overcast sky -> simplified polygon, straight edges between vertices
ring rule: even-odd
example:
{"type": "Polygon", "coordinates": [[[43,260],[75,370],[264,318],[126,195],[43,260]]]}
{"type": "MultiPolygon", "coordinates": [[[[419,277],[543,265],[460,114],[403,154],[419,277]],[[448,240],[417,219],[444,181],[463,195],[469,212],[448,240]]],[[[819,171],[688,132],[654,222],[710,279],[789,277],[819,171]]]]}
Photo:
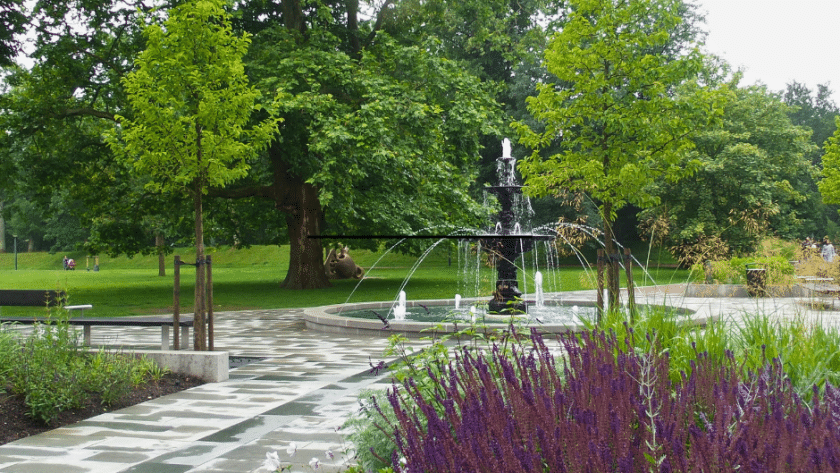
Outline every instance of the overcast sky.
{"type": "Polygon", "coordinates": [[[840,0],[695,0],[701,12],[706,12],[706,29],[709,33],[706,43],[707,51],[723,57],[733,68],[742,67],[745,73],[741,85],[748,85],[761,82],[774,91],[784,90],[786,84],[795,80],[815,90],[817,85],[830,82],[834,100],[840,102],[840,0]]]}

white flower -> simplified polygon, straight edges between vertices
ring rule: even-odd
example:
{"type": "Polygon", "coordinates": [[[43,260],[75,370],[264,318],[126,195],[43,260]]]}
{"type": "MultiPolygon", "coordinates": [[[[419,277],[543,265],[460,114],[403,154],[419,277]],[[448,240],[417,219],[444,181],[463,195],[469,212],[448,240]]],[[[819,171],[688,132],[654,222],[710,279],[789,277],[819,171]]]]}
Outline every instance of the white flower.
{"type": "Polygon", "coordinates": [[[297,449],[295,442],[291,442],[288,446],[286,450],[287,454],[291,457],[293,457],[297,449]]]}
{"type": "Polygon", "coordinates": [[[399,460],[400,465],[405,466],[407,463],[407,459],[405,457],[401,457],[399,460]]]}
{"type": "Polygon", "coordinates": [[[278,454],[275,450],[274,452],[266,452],[266,459],[263,465],[264,468],[272,472],[277,470],[280,466],[280,462],[278,454]]]}
{"type": "Polygon", "coordinates": [[[319,460],[316,458],[312,458],[309,463],[309,466],[313,469],[318,469],[319,467],[319,460]]]}
{"type": "Polygon", "coordinates": [[[325,454],[328,459],[332,460],[334,457],[334,453],[330,450],[326,450],[325,454]]]}

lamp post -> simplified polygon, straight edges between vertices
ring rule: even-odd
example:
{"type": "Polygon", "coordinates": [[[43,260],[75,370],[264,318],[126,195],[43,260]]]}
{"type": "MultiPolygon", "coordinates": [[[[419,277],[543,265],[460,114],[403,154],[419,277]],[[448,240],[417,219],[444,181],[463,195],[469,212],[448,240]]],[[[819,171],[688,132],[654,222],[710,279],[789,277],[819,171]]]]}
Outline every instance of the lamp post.
{"type": "Polygon", "coordinates": [[[15,270],[18,270],[18,266],[17,249],[17,235],[15,234],[13,234],[14,241],[14,245],[15,265],[15,270]]]}

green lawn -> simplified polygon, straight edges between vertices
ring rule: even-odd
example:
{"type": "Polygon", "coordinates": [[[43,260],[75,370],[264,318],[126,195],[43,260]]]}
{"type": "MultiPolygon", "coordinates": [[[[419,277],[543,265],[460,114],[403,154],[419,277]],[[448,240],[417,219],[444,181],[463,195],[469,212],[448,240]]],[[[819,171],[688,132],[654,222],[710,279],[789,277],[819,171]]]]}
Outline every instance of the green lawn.
{"type": "MultiPolygon", "coordinates": [[[[357,302],[393,299],[418,258],[390,253],[379,260],[384,252],[350,251],[354,260],[368,271],[366,280],[360,285],[354,280],[333,281],[333,287],[319,290],[294,291],[278,288],[288,266],[288,247],[263,246],[240,250],[217,248],[212,250],[215,311],[304,307],[347,302],[357,302]],[[377,268],[369,269],[379,259],[377,268]]],[[[167,274],[163,277],[158,276],[157,257],[114,258],[100,257],[100,272],[86,271],[86,256],[72,253],[67,255],[77,261],[77,271],[63,271],[62,266],[63,254],[18,254],[18,271],[14,270],[14,254],[0,254],[0,289],[60,289],[68,292],[71,304],[91,304],[95,307],[84,315],[108,317],[116,316],[172,313],[173,300],[172,255],[167,256],[167,274]]],[[[431,253],[417,269],[405,288],[410,299],[451,298],[457,293],[467,295],[475,292],[475,277],[468,283],[461,282],[456,254],[450,266],[448,251],[442,249],[431,253]]],[[[545,291],[587,289],[592,287],[592,273],[577,267],[566,267],[544,275],[544,280],[552,283],[545,291]]],[[[182,313],[191,313],[194,271],[190,266],[183,266],[181,273],[182,280],[181,289],[182,313]]],[[[685,282],[687,271],[664,268],[651,271],[658,284],[685,282]]],[[[488,296],[495,276],[490,268],[480,270],[482,296],[488,296]]],[[[0,314],[7,316],[37,314],[46,309],[1,307],[0,314]]],[[[634,276],[638,284],[652,284],[637,269],[634,276]]],[[[192,261],[189,248],[176,251],[186,261],[192,261]]],[[[89,266],[94,264],[92,257],[89,266]]]]}

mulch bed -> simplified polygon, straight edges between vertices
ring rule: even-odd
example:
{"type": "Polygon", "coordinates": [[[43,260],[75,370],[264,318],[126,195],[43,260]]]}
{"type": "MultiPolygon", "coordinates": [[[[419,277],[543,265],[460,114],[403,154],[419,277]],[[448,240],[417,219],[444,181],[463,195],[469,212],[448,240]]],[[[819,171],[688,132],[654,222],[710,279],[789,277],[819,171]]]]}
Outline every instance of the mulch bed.
{"type": "Polygon", "coordinates": [[[158,397],[177,392],[196,386],[204,384],[203,380],[195,377],[173,373],[168,373],[157,383],[151,382],[143,386],[138,387],[111,406],[103,406],[98,396],[92,396],[88,403],[80,409],[62,412],[49,426],[37,421],[27,416],[23,397],[13,395],[4,390],[0,392],[0,445],[33,435],[78,422],[97,415],[138,404],[158,397]]]}

